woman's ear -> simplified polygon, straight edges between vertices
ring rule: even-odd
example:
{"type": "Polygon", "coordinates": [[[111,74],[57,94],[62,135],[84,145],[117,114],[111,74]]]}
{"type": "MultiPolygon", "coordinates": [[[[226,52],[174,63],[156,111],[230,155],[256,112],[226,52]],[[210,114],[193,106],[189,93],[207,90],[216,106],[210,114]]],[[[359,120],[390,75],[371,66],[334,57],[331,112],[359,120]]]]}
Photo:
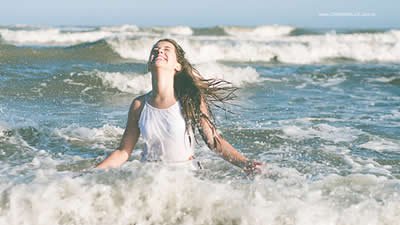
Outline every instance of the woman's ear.
{"type": "Polygon", "coordinates": [[[182,67],[180,63],[177,63],[176,67],[175,68],[176,71],[179,72],[182,70],[182,67]]]}

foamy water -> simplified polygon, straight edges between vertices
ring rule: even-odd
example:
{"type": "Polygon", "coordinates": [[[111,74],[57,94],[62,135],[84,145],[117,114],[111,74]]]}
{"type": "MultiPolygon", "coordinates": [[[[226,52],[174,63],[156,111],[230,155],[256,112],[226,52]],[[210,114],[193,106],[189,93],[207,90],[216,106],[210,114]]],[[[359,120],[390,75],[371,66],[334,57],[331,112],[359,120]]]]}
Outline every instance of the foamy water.
{"type": "Polygon", "coordinates": [[[227,183],[221,182],[211,182],[200,178],[191,173],[174,169],[151,165],[144,166],[137,162],[132,162],[120,171],[99,172],[89,173],[76,177],[71,174],[56,174],[39,169],[29,186],[23,183],[14,185],[3,191],[3,197],[8,204],[1,212],[0,223],[5,224],[111,224],[155,224],[159,223],[172,224],[216,224],[221,223],[244,224],[359,224],[396,224],[399,217],[398,192],[399,182],[368,175],[355,175],[343,177],[333,175],[311,183],[294,171],[271,168],[270,174],[266,174],[252,181],[227,183]],[[381,189],[385,189],[385,195],[381,194],[381,189]]]}

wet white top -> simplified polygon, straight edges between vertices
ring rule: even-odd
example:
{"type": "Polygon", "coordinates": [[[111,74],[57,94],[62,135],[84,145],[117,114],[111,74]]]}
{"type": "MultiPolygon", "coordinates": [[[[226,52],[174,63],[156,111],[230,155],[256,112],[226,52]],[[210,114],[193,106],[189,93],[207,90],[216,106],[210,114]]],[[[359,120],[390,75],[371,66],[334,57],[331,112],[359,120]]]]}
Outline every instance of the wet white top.
{"type": "Polygon", "coordinates": [[[140,131],[145,143],[145,147],[142,156],[142,161],[152,161],[175,162],[181,162],[188,161],[191,156],[193,156],[194,150],[193,145],[194,139],[191,131],[187,132],[185,128],[185,121],[182,114],[180,102],[178,101],[173,105],[168,108],[162,109],[156,108],[150,105],[146,98],[138,123],[140,131]]]}

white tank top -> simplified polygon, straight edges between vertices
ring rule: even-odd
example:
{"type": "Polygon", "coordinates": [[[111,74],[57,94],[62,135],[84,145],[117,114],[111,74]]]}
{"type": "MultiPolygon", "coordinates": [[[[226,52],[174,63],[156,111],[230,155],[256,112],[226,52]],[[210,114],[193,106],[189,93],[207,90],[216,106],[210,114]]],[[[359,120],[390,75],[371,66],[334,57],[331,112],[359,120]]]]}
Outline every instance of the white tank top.
{"type": "Polygon", "coordinates": [[[179,100],[173,105],[168,108],[163,109],[155,108],[148,103],[147,98],[145,98],[145,102],[138,122],[139,128],[145,143],[145,147],[142,153],[142,161],[182,162],[187,161],[194,155],[193,143],[194,139],[191,130],[186,131],[185,121],[181,111],[181,106],[179,100]]]}

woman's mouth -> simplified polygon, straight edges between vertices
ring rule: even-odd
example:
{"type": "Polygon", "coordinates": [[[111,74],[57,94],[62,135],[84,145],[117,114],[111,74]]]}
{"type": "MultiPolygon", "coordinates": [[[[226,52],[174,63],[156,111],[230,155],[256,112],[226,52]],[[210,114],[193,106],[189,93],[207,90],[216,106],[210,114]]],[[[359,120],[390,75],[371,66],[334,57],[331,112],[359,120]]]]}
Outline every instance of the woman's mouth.
{"type": "Polygon", "coordinates": [[[162,60],[166,60],[166,58],[162,56],[158,56],[153,60],[155,61],[162,60]]]}

